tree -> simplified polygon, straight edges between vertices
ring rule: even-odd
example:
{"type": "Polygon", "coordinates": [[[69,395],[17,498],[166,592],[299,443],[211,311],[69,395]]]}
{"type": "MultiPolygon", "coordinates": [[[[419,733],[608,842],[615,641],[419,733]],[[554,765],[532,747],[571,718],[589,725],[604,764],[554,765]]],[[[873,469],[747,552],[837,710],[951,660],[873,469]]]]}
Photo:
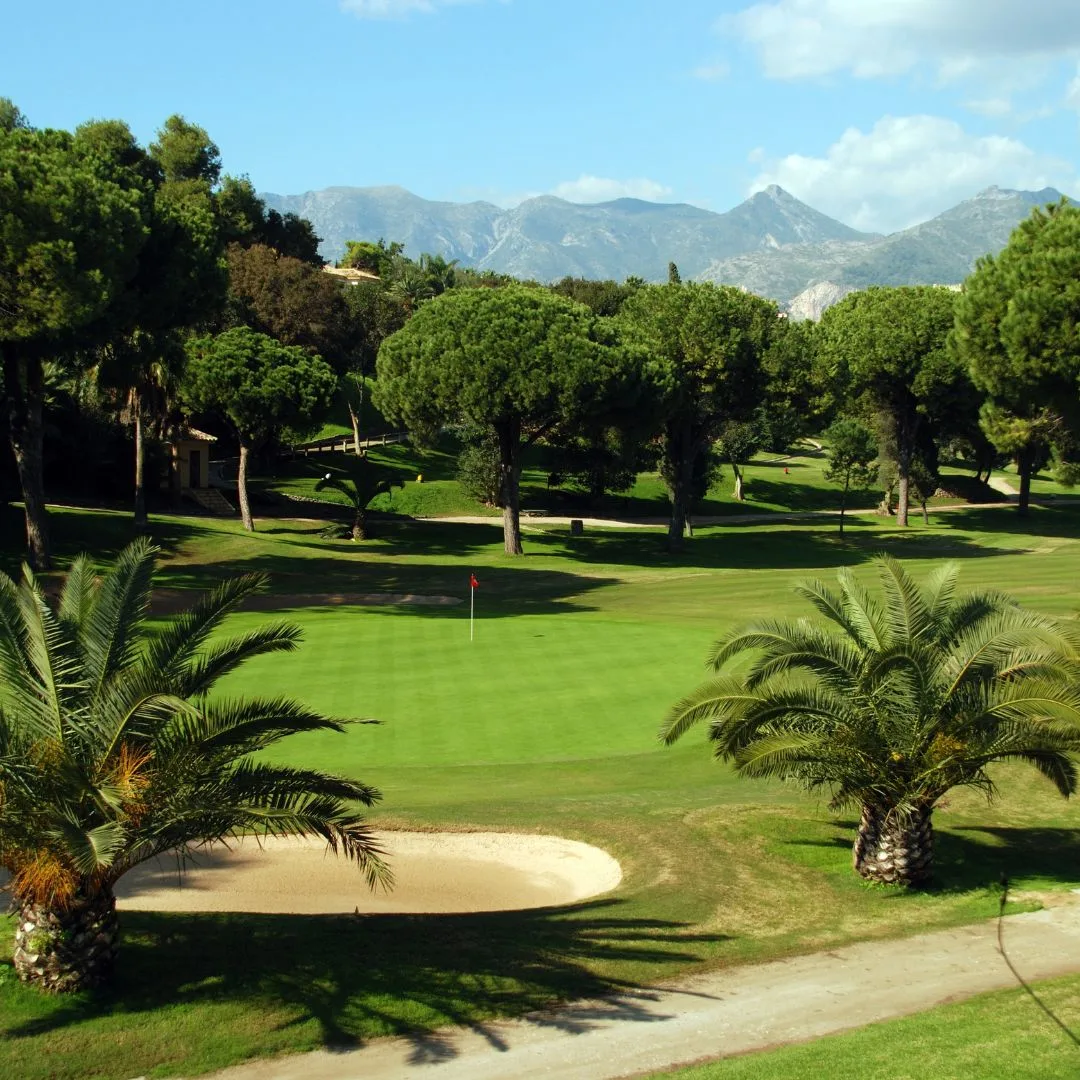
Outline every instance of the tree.
{"type": "Polygon", "coordinates": [[[443,424],[464,422],[491,434],[499,441],[500,485],[504,511],[504,546],[507,554],[521,554],[519,487],[522,449],[538,441],[562,422],[602,411],[615,396],[634,397],[641,371],[636,357],[616,343],[609,328],[586,309],[541,289],[510,285],[500,289],[454,289],[422,305],[407,324],[383,343],[378,359],[374,400],[384,414],[404,422],[412,432],[430,436],[443,424]]]}
{"type": "Polygon", "coordinates": [[[695,479],[705,472],[700,467],[723,423],[750,419],[761,402],[764,386],[762,359],[774,335],[779,320],[775,304],[731,287],[692,283],[641,287],[626,301],[617,321],[630,341],[644,350],[656,367],[656,391],[646,400],[661,436],[661,472],[670,492],[672,511],[667,540],[672,551],[682,547],[695,479]]]}
{"type": "Polygon", "coordinates": [[[767,448],[776,453],[784,453],[800,439],[816,435],[824,429],[836,412],[838,392],[847,388],[836,385],[836,379],[818,362],[816,347],[816,323],[809,321],[797,322],[781,317],[763,360],[765,379],[764,398],[760,413],[767,448]]]}
{"type": "MultiPolygon", "coordinates": [[[[354,512],[353,522],[347,533],[354,542],[368,539],[370,534],[367,521],[367,510],[371,502],[379,495],[404,486],[404,481],[397,477],[389,475],[367,459],[353,457],[340,467],[337,475],[330,471],[316,483],[315,491],[333,490],[346,497],[354,512]]],[[[340,538],[340,527],[332,526],[323,533],[329,538],[340,538]]]]}
{"type": "Polygon", "coordinates": [[[744,500],[742,467],[764,448],[767,442],[767,434],[763,423],[756,417],[749,420],[741,421],[732,420],[723,424],[719,430],[715,444],[715,453],[718,461],[731,466],[734,478],[733,496],[737,502],[744,500]]]}
{"type": "Polygon", "coordinates": [[[388,278],[394,258],[404,254],[404,245],[400,242],[394,241],[389,244],[381,237],[377,243],[351,240],[346,241],[346,250],[338,265],[339,267],[363,270],[376,275],[381,278],[388,278]]]}
{"type": "Polygon", "coordinates": [[[156,550],[142,539],[122,551],[101,581],[87,555],[74,560],[56,606],[50,603],[27,567],[19,584],[0,576],[0,669],[4,673],[0,719],[0,864],[11,874],[7,887],[18,911],[13,962],[20,979],[56,993],[82,990],[107,980],[118,943],[114,884],[132,867],[169,851],[185,859],[193,848],[244,836],[320,836],[334,850],[355,861],[371,883],[388,878],[380,851],[358,809],[380,799],[377,791],[357,781],[262,760],[258,753],[294,732],[341,731],[347,722],[328,718],[289,698],[238,699],[209,694],[218,680],[254,656],[293,651],[301,638],[298,626],[279,622],[227,637],[217,635],[225,616],[264,583],[259,575],[235,577],[199,599],[188,611],[151,630],[148,619],[156,550]]]}
{"type": "Polygon", "coordinates": [[[10,102],[5,103],[0,124],[0,204],[3,208],[3,226],[0,230],[0,358],[10,437],[24,499],[29,557],[36,569],[48,569],[50,562],[47,515],[42,471],[44,364],[110,339],[116,333],[115,305],[125,302],[125,288],[138,272],[139,256],[150,230],[153,184],[143,168],[145,159],[125,125],[113,121],[84,124],[73,133],[31,129],[10,102]]]}
{"type": "Polygon", "coordinates": [[[837,420],[827,429],[825,436],[828,465],[824,475],[827,482],[842,484],[839,523],[840,536],[844,534],[844,517],[848,493],[852,487],[860,488],[869,486],[876,476],[877,454],[877,441],[873,431],[856,418],[845,417],[837,420]]]}
{"type": "Polygon", "coordinates": [[[463,442],[457,457],[457,479],[463,494],[487,506],[495,507],[500,505],[501,489],[500,451],[497,437],[490,433],[469,431],[464,433],[463,442]]]}
{"type": "Polygon", "coordinates": [[[1029,762],[1066,796],[1076,792],[1080,704],[1075,662],[1067,658],[1051,623],[996,593],[956,594],[958,568],[950,563],[935,570],[921,588],[897,561],[885,555],[877,560],[883,600],[870,596],[847,568],[839,572],[839,592],[818,581],[806,581],[797,589],[832,626],[827,629],[804,620],[765,620],[717,641],[709,660],[717,674],[732,660],[750,657],[744,676],[718,675],[674,706],[660,730],[663,741],[670,745],[696,723],[707,720],[718,758],[732,762],[741,776],[792,779],[809,789],[830,791],[832,808],[859,807],[860,821],[853,851],[854,870],[869,880],[913,886],[932,876],[932,813],[939,800],[956,786],[972,786],[992,797],[995,788],[986,768],[999,760],[1029,762]]]}
{"type": "Polygon", "coordinates": [[[248,326],[285,344],[299,346],[322,357],[338,369],[345,367],[354,347],[350,314],[343,283],[310,263],[284,255],[263,243],[246,247],[234,243],[228,249],[229,294],[225,326],[248,326]]]}
{"type": "Polygon", "coordinates": [[[1080,321],[1080,209],[1063,203],[1036,210],[1014,230],[1005,248],[997,256],[980,258],[957,303],[955,327],[949,339],[950,352],[969,369],[976,386],[989,396],[989,407],[983,414],[983,429],[998,450],[1015,457],[1020,481],[1019,513],[1028,513],[1031,480],[1037,458],[1052,446],[1073,448],[1080,425],[1080,348],[1076,328],[1080,321]]]}
{"type": "Polygon", "coordinates": [[[311,222],[292,213],[281,214],[274,210],[268,210],[247,177],[224,176],[216,195],[222,231],[227,243],[236,243],[243,247],[258,245],[274,248],[281,256],[294,258],[321,269],[325,262],[317,251],[321,239],[316,235],[311,222]]]}
{"type": "Polygon", "coordinates": [[[311,425],[331,400],[337,381],[332,369],[319,356],[313,356],[298,346],[287,346],[246,327],[236,327],[216,336],[190,341],[182,395],[190,412],[218,412],[232,427],[239,444],[238,495],[244,528],[255,530],[246,488],[250,453],[262,445],[285,426],[301,428],[311,425]]]}
{"type": "Polygon", "coordinates": [[[908,523],[910,470],[920,441],[920,427],[947,413],[947,402],[957,385],[967,381],[963,366],[946,353],[946,341],[953,322],[955,292],[934,285],[891,288],[874,287],[851,294],[825,312],[818,330],[819,348],[827,362],[846,371],[854,396],[863,395],[870,410],[888,416],[895,441],[898,494],[897,523],[905,527],[908,523]]]}
{"type": "Polygon", "coordinates": [[[627,298],[643,283],[639,280],[629,279],[623,284],[610,280],[595,280],[566,276],[551,286],[552,291],[574,301],[585,305],[597,315],[608,317],[613,317],[618,314],[627,298]]]}
{"type": "Polygon", "coordinates": [[[151,146],[147,166],[155,184],[148,236],[140,254],[138,271],[127,289],[128,306],[118,322],[116,339],[102,351],[101,381],[123,391],[134,432],[135,454],[134,526],[141,531],[147,526],[145,483],[145,421],[159,430],[174,403],[184,361],[181,333],[211,320],[225,304],[226,277],[222,238],[212,190],[221,170],[218,149],[203,129],[175,115],[168,118],[151,146]]]}

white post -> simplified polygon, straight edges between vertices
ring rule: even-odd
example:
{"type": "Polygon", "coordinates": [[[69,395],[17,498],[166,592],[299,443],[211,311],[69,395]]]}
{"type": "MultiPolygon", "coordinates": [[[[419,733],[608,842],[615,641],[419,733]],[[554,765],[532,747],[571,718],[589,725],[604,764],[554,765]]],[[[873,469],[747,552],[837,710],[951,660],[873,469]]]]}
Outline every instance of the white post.
{"type": "Polygon", "coordinates": [[[473,587],[470,578],[470,642],[472,642],[474,638],[474,616],[475,588],[473,587]]]}

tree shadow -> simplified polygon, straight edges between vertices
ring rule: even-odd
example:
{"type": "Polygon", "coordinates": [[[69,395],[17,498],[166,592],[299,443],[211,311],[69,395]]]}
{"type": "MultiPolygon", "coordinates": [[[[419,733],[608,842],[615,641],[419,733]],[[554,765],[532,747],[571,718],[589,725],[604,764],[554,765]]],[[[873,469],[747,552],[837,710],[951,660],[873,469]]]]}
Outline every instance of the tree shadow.
{"type": "MultiPolygon", "coordinates": [[[[369,612],[436,618],[461,618],[468,615],[469,570],[458,563],[347,560],[332,558],[297,558],[284,551],[231,561],[167,564],[160,569],[158,580],[163,589],[154,610],[162,614],[187,607],[196,590],[241,573],[266,573],[271,588],[250,598],[239,610],[282,611],[313,607],[328,608],[360,604],[369,612]],[[398,602],[378,602],[383,595],[398,602]]],[[[593,610],[586,597],[596,591],[618,583],[617,578],[542,568],[521,569],[511,566],[486,566],[476,571],[481,583],[476,617],[484,619],[593,610]]]]}
{"type": "Polygon", "coordinates": [[[571,999],[590,999],[591,1005],[561,1016],[536,1016],[533,1021],[585,1032],[600,1019],[651,1022],[664,1018],[642,1007],[649,994],[632,981],[606,972],[647,962],[657,970],[684,968],[695,961],[694,944],[726,940],[722,935],[691,932],[688,923],[620,916],[621,901],[608,898],[565,907],[481,914],[312,916],[278,915],[186,915],[128,912],[122,914],[123,940],[116,977],[107,990],[59,1001],[49,1013],[7,1028],[6,1037],[14,1040],[70,1030],[108,1013],[138,1014],[175,1006],[229,1001],[271,1006],[292,1016],[275,1030],[317,1021],[323,1046],[342,1050],[358,1046],[373,1033],[405,1036],[411,1041],[414,1064],[451,1059],[457,1054],[454,1035],[438,1030],[452,1024],[474,1030],[498,1046],[498,1035],[488,1022],[493,1017],[531,1013],[571,999]]]}
{"type": "Polygon", "coordinates": [[[1017,553],[1015,549],[980,544],[976,538],[960,534],[881,532],[863,519],[854,518],[841,537],[837,528],[762,529],[762,522],[728,524],[702,529],[692,538],[688,538],[683,551],[673,554],[666,549],[666,537],[663,533],[596,528],[578,537],[571,537],[568,529],[551,529],[526,539],[527,550],[539,554],[570,557],[579,563],[621,565],[657,568],[777,569],[813,569],[845,566],[867,561],[884,551],[903,559],[978,558],[1017,553]]]}

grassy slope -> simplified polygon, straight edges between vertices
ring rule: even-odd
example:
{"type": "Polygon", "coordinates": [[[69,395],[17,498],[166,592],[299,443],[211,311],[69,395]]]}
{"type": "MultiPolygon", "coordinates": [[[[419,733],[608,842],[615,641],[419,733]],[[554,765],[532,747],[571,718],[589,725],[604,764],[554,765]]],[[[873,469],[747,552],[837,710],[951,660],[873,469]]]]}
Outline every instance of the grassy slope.
{"type": "MultiPolygon", "coordinates": [[[[991,993],[908,1018],[873,1025],[856,1031],[774,1051],[743,1056],[660,1075],[679,1080],[807,1080],[826,1076],[833,1080],[961,1080],[1033,1080],[1080,1075],[1080,1046],[1066,1035],[1023,989],[991,993]]],[[[1039,1001],[1075,1033],[1080,1029],[1080,977],[1074,976],[1042,983],[1037,990],[1039,1001]]]]}
{"type": "MultiPolygon", "coordinates": [[[[1024,530],[1008,510],[960,512],[902,536],[888,524],[863,518],[843,542],[830,530],[805,526],[706,528],[682,557],[667,557],[655,536],[618,532],[571,539],[564,528],[527,533],[527,559],[507,560],[498,527],[386,523],[382,538],[364,546],[318,541],[314,527],[276,521],[252,538],[234,524],[159,518],[154,531],[167,550],[166,583],[189,588],[247,568],[269,571],[277,593],[407,591],[465,597],[469,570],[479,576],[477,640],[469,646],[464,607],[313,608],[288,611],[306,627],[306,645],[294,658],[253,665],[232,678],[229,690],[298,693],[328,711],[384,719],[385,726],[296,741],[287,749],[291,760],[357,774],[385,790],[381,823],[535,829],[590,840],[611,849],[624,863],[627,878],[615,896],[556,911],[473,916],[349,918],[129,915],[118,983],[103,997],[51,1002],[5,980],[0,992],[0,1071],[30,1076],[127,1076],[159,1070],[191,1073],[251,1055],[353,1040],[527,1009],[551,1000],[673,974],[692,966],[727,964],[971,920],[994,912],[992,884],[1004,868],[1020,888],[1058,888],[1079,880],[1080,815],[1032,774],[1002,770],[1000,801],[991,808],[960,792],[938,816],[941,887],[912,897],[864,887],[849,873],[850,820],[782,785],[748,784],[711,761],[699,735],[666,752],[652,741],[663,710],[698,680],[705,648],[716,635],[743,617],[802,611],[789,587],[800,575],[865,562],[879,548],[919,561],[919,572],[945,556],[964,560],[964,584],[1003,586],[1039,608],[1064,612],[1077,606],[1080,513],[1038,510],[1024,530]]],[[[55,518],[62,550],[91,546],[105,555],[127,538],[127,517],[71,512],[55,518]]],[[[18,543],[18,521],[4,519],[8,551],[18,543]]],[[[249,625],[266,616],[244,614],[235,623],[249,625]]]]}

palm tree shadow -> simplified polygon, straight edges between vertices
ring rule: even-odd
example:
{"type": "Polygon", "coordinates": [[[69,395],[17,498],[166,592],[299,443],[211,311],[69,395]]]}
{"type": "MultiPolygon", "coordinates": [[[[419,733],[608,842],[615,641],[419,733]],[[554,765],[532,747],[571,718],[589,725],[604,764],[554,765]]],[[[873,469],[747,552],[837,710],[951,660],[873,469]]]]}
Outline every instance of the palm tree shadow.
{"type": "Polygon", "coordinates": [[[602,1019],[651,1022],[664,1018],[646,1008],[650,994],[616,972],[643,963],[658,971],[682,969],[695,962],[694,944],[724,940],[724,935],[695,933],[687,923],[622,916],[618,899],[602,899],[559,908],[477,914],[324,916],[264,915],[173,915],[137,912],[123,913],[124,937],[116,979],[106,991],[60,1002],[50,1013],[6,1029],[6,1038],[19,1039],[72,1029],[110,1013],[136,1014],[181,1005],[242,1001],[291,1016],[274,1031],[317,1021],[323,1047],[344,1051],[359,1045],[372,1033],[404,1036],[412,1043],[411,1060],[417,1064],[448,1060],[458,1053],[450,1026],[470,1029],[499,1047],[499,1037],[489,1017],[530,1014],[533,1021],[583,1033],[602,1019]],[[542,1013],[554,1004],[577,999],[589,1000],[556,1015],[542,1013]]]}

